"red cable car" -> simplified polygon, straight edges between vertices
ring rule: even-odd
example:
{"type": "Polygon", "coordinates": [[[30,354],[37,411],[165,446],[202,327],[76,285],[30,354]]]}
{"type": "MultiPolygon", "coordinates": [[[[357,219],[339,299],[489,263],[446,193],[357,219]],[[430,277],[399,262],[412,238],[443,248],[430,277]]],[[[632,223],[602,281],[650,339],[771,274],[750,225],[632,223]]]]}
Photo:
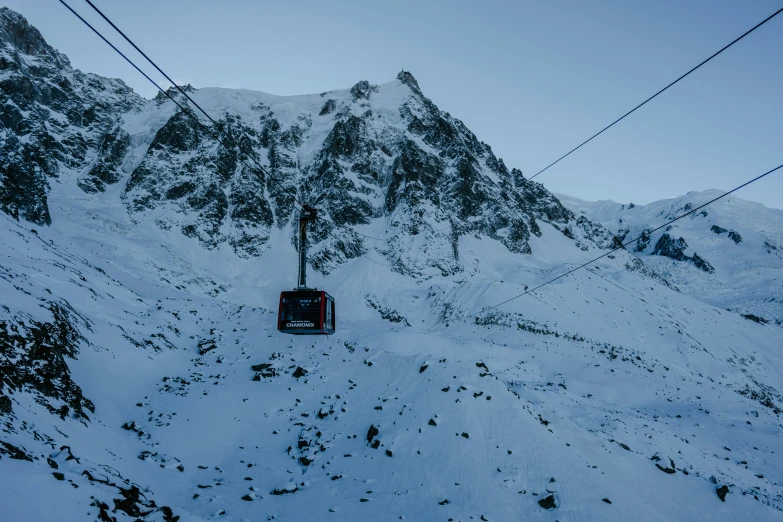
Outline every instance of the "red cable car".
{"type": "Polygon", "coordinates": [[[335,301],[326,291],[312,290],[283,291],[280,297],[278,329],[281,333],[296,334],[331,334],[335,332],[335,301]]]}
{"type": "Polygon", "coordinates": [[[278,317],[278,330],[282,333],[304,335],[333,334],[335,330],[335,301],[329,294],[322,290],[307,288],[306,283],[306,222],[316,218],[316,209],[304,204],[299,219],[300,227],[298,287],[294,290],[281,292],[278,317]]]}

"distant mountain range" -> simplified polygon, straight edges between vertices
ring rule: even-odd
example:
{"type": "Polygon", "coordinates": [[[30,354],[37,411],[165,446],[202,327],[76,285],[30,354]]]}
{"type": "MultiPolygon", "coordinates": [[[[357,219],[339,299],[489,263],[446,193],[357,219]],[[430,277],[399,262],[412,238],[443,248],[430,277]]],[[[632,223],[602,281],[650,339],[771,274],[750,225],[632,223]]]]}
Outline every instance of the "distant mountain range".
{"type": "Polygon", "coordinates": [[[585,217],[604,226],[624,241],[644,236],[628,249],[643,259],[645,264],[658,272],[687,294],[716,306],[737,312],[763,321],[783,326],[783,211],[766,207],[760,204],[729,196],[654,234],[646,233],[669,220],[703,204],[723,193],[716,190],[707,190],[644,205],[622,204],[609,201],[589,202],[558,194],[558,199],[576,215],[585,217]]]}

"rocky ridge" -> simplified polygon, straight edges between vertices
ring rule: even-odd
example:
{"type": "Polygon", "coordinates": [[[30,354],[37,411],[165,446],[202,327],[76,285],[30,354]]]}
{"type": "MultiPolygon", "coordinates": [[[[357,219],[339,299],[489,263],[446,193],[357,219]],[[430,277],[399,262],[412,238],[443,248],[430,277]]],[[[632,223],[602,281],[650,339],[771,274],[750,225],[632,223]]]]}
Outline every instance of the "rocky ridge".
{"type": "Polygon", "coordinates": [[[73,69],[68,59],[46,43],[41,34],[20,15],[7,8],[0,8],[0,164],[0,209],[12,216],[41,225],[51,224],[48,200],[51,182],[74,183],[69,174],[80,171],[79,185],[86,191],[100,191],[108,183],[115,183],[119,177],[117,160],[127,139],[117,128],[121,115],[142,106],[143,100],[119,80],[112,80],[73,69]]]}
{"type": "Polygon", "coordinates": [[[453,274],[465,270],[459,259],[459,238],[469,234],[496,238],[512,252],[531,254],[530,236],[541,236],[539,222],[551,223],[586,249],[612,239],[599,226],[579,221],[539,184],[526,181],[519,169],[510,169],[459,120],[435,106],[422,92],[412,73],[402,71],[394,82],[378,86],[362,80],[349,89],[308,96],[283,97],[224,89],[186,89],[241,146],[225,145],[162,95],[144,101],[118,80],[105,79],[72,69],[67,58],[49,46],[22,17],[5,8],[2,12],[0,90],[3,94],[1,144],[3,155],[0,208],[12,216],[45,225],[51,222],[48,204],[51,183],[75,184],[86,194],[98,194],[119,183],[126,208],[135,222],[151,221],[164,230],[173,230],[213,250],[228,245],[240,256],[258,256],[268,248],[271,229],[289,226],[296,211],[295,198],[319,207],[324,218],[313,229],[312,267],[325,273],[375,247],[398,272],[419,277],[453,274]],[[371,224],[378,219],[386,220],[381,243],[368,244],[368,239],[351,229],[371,224]],[[268,176],[254,165],[263,164],[268,176]]]}

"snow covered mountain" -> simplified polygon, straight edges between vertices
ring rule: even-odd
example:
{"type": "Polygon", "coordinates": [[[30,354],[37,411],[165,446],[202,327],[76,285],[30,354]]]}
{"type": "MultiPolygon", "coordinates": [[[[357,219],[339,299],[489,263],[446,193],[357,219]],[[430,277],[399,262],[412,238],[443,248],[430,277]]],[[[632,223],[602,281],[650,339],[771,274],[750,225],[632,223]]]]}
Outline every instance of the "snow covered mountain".
{"type": "Polygon", "coordinates": [[[107,79],[72,69],[69,60],[46,43],[40,33],[20,16],[5,7],[0,12],[0,90],[3,102],[0,111],[2,139],[0,143],[0,209],[13,217],[25,219],[38,224],[49,224],[51,220],[47,203],[48,185],[65,171],[86,165],[99,149],[105,157],[91,165],[84,183],[98,189],[106,183],[116,182],[117,174],[105,158],[117,145],[104,138],[109,128],[115,124],[119,114],[139,106],[142,100],[120,81],[107,79]]]}
{"type": "Polygon", "coordinates": [[[629,249],[643,259],[645,264],[661,274],[685,293],[719,307],[740,313],[754,320],[783,326],[783,211],[766,207],[760,204],[729,196],[657,233],[648,235],[649,231],[670,219],[719,196],[721,191],[710,190],[642,205],[622,204],[609,201],[589,202],[562,195],[557,196],[574,213],[601,224],[625,241],[645,235],[629,249]]]}
{"type": "Polygon", "coordinates": [[[400,271],[414,275],[450,274],[465,270],[455,254],[456,240],[465,234],[483,234],[497,239],[514,252],[530,253],[529,236],[540,235],[538,221],[568,225],[573,216],[539,184],[529,183],[520,191],[521,172],[508,168],[458,120],[440,110],[423,95],[411,73],[400,72],[397,80],[378,87],[363,80],[347,90],[305,96],[282,97],[241,90],[188,88],[193,98],[268,169],[270,177],[240,161],[239,147],[227,148],[162,94],[150,101],[141,99],[119,81],[103,79],[71,69],[68,60],[46,44],[40,34],[17,15],[5,9],[0,83],[6,99],[3,109],[5,161],[0,209],[39,224],[49,224],[48,187],[54,180],[87,193],[105,193],[116,201],[116,190],[135,222],[154,222],[160,229],[194,238],[210,250],[229,245],[239,256],[256,256],[268,249],[271,230],[286,227],[294,214],[296,197],[319,207],[324,218],[314,232],[313,267],[325,273],[367,251],[366,239],[345,226],[368,225],[381,215],[391,218],[383,238],[394,242],[397,248],[383,252],[400,271]]]}
{"type": "MultiPolygon", "coordinates": [[[[145,101],[118,82],[75,71],[21,16],[3,8],[0,12],[0,380],[0,512],[3,520],[195,521],[206,520],[783,520],[783,472],[781,430],[783,330],[704,303],[648,265],[648,257],[619,251],[590,268],[496,309],[481,311],[592,257],[614,243],[613,229],[569,210],[553,195],[505,165],[457,119],[435,107],[408,72],[380,87],[361,82],[347,90],[293,98],[229,89],[193,89],[191,94],[265,165],[277,183],[239,162],[239,150],[226,149],[162,97],[145,101]],[[337,333],[329,337],[287,337],[275,331],[278,293],[295,285],[294,205],[288,186],[325,214],[314,234],[311,282],[337,299],[337,333]]],[[[698,253],[720,275],[723,266],[700,247],[698,253]]],[[[744,235],[742,223],[716,223],[744,235]]]]}

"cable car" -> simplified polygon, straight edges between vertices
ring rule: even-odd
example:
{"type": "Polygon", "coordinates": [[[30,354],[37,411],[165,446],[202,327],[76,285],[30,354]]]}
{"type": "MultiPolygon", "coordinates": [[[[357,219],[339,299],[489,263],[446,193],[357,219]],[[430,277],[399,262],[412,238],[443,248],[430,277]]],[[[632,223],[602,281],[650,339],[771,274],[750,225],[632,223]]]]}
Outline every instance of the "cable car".
{"type": "Polygon", "coordinates": [[[278,317],[278,332],[289,334],[306,335],[333,334],[336,328],[335,303],[334,299],[326,291],[306,287],[306,230],[307,222],[316,219],[316,209],[304,204],[299,219],[299,262],[298,285],[294,290],[281,292],[278,317]]]}
{"type": "Polygon", "coordinates": [[[331,334],[335,332],[335,303],[333,297],[324,291],[314,290],[298,290],[282,292],[280,297],[278,329],[281,333],[298,334],[331,334]]]}

